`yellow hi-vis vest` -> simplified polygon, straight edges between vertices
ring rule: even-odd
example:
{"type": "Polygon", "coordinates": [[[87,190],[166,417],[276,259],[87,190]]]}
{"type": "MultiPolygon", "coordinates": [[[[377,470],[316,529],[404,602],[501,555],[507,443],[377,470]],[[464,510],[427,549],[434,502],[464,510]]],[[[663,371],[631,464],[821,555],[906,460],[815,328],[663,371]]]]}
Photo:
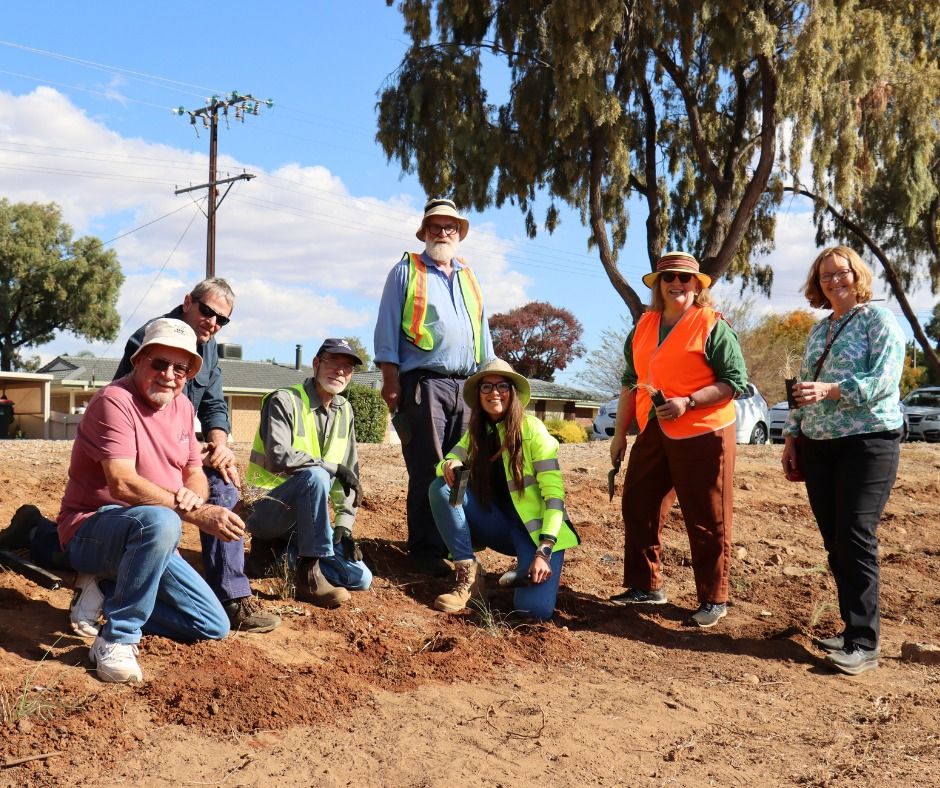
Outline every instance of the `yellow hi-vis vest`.
{"type": "MultiPolygon", "coordinates": [[[[502,460],[513,506],[534,543],[538,544],[542,536],[556,537],[553,552],[567,549],[580,544],[580,539],[570,523],[564,507],[564,486],[557,455],[558,442],[548,432],[541,420],[532,415],[525,414],[522,426],[523,484],[522,490],[517,488],[510,471],[508,452],[502,451],[502,460]]],[[[437,466],[437,476],[443,476],[443,464],[448,460],[456,460],[466,465],[468,457],[469,435],[467,431],[458,443],[437,466]]],[[[505,426],[500,421],[496,426],[501,443],[505,440],[505,426]]]]}
{"type": "MultiPolygon", "coordinates": [[[[345,398],[339,397],[341,401],[322,450],[319,443],[316,421],[307,392],[302,384],[282,389],[293,394],[294,411],[292,448],[305,452],[315,458],[320,458],[335,463],[341,463],[345,458],[353,423],[353,413],[351,405],[345,398]]],[[[268,469],[261,432],[259,425],[253,443],[246,475],[247,484],[266,489],[274,489],[289,478],[289,474],[280,474],[268,469]]],[[[331,499],[337,494],[343,498],[342,485],[335,479],[331,491],[331,499]]],[[[267,400],[274,392],[270,392],[262,398],[262,408],[267,400]]]]}
{"type": "MultiPolygon", "coordinates": [[[[428,302],[427,296],[428,282],[427,267],[419,253],[405,253],[409,260],[409,276],[402,316],[402,330],[408,340],[422,350],[431,350],[434,346],[434,338],[425,326],[428,302]]],[[[475,361],[480,364],[483,360],[484,349],[483,320],[483,300],[479,284],[471,270],[462,259],[457,258],[462,267],[457,271],[457,279],[464,304],[470,319],[473,333],[475,361]]]]}

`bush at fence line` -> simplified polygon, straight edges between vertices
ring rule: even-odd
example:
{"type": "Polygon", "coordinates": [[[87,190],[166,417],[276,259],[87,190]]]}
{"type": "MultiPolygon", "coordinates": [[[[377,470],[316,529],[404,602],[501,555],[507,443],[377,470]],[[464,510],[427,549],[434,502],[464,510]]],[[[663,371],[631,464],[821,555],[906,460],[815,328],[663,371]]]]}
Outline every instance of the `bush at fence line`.
{"type": "Polygon", "coordinates": [[[361,443],[382,443],[386,432],[388,411],[379,390],[357,384],[351,384],[343,394],[349,400],[355,416],[356,434],[357,441],[361,443]]]}
{"type": "Polygon", "coordinates": [[[575,421],[565,420],[557,418],[545,419],[545,425],[549,433],[561,443],[578,443],[587,441],[587,431],[575,421]]]}

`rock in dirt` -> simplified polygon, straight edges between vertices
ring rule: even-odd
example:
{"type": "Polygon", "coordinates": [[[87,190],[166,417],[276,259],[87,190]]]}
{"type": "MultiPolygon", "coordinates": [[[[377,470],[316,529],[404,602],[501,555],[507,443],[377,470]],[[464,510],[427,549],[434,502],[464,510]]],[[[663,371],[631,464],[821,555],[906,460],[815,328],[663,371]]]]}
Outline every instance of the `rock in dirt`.
{"type": "Polygon", "coordinates": [[[932,644],[909,642],[904,642],[901,649],[901,658],[905,661],[929,665],[940,665],[940,647],[932,644]]]}

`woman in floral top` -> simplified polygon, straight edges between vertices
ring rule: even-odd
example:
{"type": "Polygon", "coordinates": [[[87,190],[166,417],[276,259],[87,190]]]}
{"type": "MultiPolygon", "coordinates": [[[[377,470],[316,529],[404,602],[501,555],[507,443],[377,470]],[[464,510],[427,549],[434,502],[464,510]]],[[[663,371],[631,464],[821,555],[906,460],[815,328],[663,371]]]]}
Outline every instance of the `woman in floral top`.
{"type": "Polygon", "coordinates": [[[798,381],[793,391],[798,407],[792,408],[784,431],[783,472],[789,477],[802,470],[809,499],[820,530],[837,588],[840,612],[844,625],[843,633],[814,641],[827,653],[827,664],[851,676],[876,668],[879,643],[879,576],[877,526],[896,477],[903,420],[899,402],[899,385],[904,357],[903,336],[893,315],[886,308],[870,305],[872,274],[855,251],[842,245],[824,250],[813,263],[803,289],[811,307],[832,309],[831,314],[816,324],[809,334],[798,381]],[[796,443],[801,432],[805,439],[796,443]]]}

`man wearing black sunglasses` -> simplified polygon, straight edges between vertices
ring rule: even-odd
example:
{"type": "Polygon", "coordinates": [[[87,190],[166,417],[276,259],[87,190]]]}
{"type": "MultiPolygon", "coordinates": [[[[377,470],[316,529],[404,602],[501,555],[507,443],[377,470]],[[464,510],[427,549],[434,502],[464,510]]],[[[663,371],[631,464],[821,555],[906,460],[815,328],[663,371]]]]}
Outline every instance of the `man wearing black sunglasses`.
{"type": "MultiPolygon", "coordinates": [[[[198,351],[202,359],[201,369],[185,386],[184,393],[192,403],[198,417],[203,438],[203,462],[210,489],[209,502],[231,509],[238,503],[240,480],[235,457],[227,442],[231,428],[228,407],[223,394],[222,375],[215,336],[221,328],[230,322],[235,296],[229,284],[223,278],[208,278],[198,283],[179,305],[164,316],[186,322],[196,334],[198,351]]],[[[233,630],[245,632],[269,632],[280,623],[279,617],[264,611],[253,595],[244,569],[245,557],[243,538],[233,542],[225,542],[201,531],[203,562],[207,581],[225,607],[233,630]]],[[[140,346],[146,326],[142,326],[128,341],[115,380],[131,371],[130,359],[140,346]]]]}

